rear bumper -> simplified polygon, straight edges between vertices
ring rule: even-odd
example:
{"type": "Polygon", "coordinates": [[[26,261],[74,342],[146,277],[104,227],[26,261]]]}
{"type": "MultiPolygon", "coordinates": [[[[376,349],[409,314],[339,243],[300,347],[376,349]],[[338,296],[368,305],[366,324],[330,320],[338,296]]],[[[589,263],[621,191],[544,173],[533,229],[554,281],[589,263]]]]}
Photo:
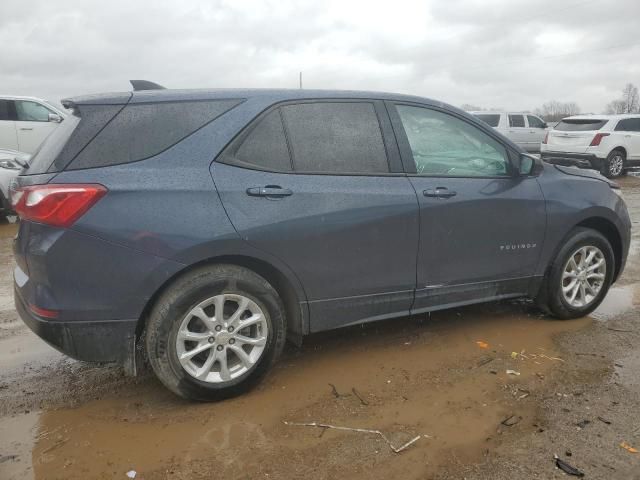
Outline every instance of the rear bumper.
{"type": "Polygon", "coordinates": [[[16,310],[26,325],[41,338],[54,348],[67,355],[78,360],[96,362],[115,362],[127,366],[134,361],[137,320],[99,321],[59,321],[40,318],[33,314],[22,297],[17,285],[14,291],[14,295],[16,310]]]}
{"type": "Polygon", "coordinates": [[[554,164],[568,166],[575,166],[582,168],[594,169],[600,171],[602,168],[604,160],[592,154],[568,153],[564,152],[542,151],[541,156],[542,160],[554,164]]]}

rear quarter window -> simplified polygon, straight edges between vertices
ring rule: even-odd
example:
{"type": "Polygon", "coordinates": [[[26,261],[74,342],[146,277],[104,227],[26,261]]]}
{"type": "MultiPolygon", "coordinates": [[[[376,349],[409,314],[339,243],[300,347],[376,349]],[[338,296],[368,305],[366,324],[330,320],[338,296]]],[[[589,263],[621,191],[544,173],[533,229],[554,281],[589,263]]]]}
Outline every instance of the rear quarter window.
{"type": "Polygon", "coordinates": [[[615,131],[623,131],[640,132],[640,118],[628,118],[619,121],[615,128],[615,131]]]}
{"type": "Polygon", "coordinates": [[[604,119],[565,119],[560,122],[556,125],[555,130],[564,131],[587,131],[598,130],[604,126],[608,120],[604,119]]]}
{"type": "Polygon", "coordinates": [[[70,163],[68,169],[72,170],[128,163],[145,159],[161,153],[239,104],[242,100],[221,100],[213,101],[167,102],[143,104],[132,104],[125,106],[70,163]]]}

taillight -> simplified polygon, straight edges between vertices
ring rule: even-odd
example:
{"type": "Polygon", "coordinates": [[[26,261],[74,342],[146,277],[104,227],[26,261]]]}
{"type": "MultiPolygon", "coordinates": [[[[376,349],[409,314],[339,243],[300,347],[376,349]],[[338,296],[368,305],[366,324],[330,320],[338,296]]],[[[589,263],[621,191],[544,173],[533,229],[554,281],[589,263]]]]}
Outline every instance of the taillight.
{"type": "Polygon", "coordinates": [[[542,143],[545,144],[549,143],[548,142],[549,132],[546,132],[545,136],[542,143]]]}
{"type": "Polygon", "coordinates": [[[23,219],[60,227],[69,227],[107,193],[107,189],[103,185],[91,184],[49,184],[47,185],[37,185],[18,188],[12,191],[11,201],[14,211],[23,219]]]}
{"type": "Polygon", "coordinates": [[[590,144],[590,146],[599,146],[603,138],[610,135],[609,133],[597,133],[592,140],[590,144]]]}

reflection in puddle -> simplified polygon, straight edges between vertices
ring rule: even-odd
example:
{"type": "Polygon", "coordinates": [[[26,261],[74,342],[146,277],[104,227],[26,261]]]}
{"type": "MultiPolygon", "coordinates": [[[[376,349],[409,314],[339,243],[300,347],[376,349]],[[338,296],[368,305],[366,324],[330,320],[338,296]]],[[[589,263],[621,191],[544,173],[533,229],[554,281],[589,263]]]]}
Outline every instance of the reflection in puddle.
{"type": "Polygon", "coordinates": [[[36,442],[37,426],[39,413],[33,412],[12,417],[4,417],[0,423],[0,478],[3,480],[28,480],[34,478],[34,474],[32,466],[32,450],[36,442]]]}
{"type": "Polygon", "coordinates": [[[591,315],[598,320],[608,320],[632,310],[640,303],[640,289],[636,283],[619,287],[612,287],[607,294],[604,300],[601,304],[591,315]]]}

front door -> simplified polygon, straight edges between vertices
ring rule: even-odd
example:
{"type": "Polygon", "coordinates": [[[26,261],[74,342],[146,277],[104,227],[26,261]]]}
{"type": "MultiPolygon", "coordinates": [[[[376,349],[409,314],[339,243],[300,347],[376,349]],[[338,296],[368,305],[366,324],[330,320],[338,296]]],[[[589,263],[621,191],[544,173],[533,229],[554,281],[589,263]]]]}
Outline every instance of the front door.
{"type": "Polygon", "coordinates": [[[383,136],[378,116],[388,121],[382,102],[354,101],[318,101],[283,105],[262,115],[239,136],[212,166],[212,176],[231,222],[247,242],[285,262],[301,281],[308,299],[311,332],[408,313],[412,304],[415,281],[418,238],[418,203],[410,182],[403,173],[397,148],[388,134],[383,136]]]}
{"type": "Polygon", "coordinates": [[[490,299],[508,297],[526,293],[530,280],[536,269],[544,237],[546,216],[544,201],[536,178],[521,176],[513,172],[506,147],[490,133],[460,117],[435,109],[412,105],[396,104],[389,107],[407,171],[413,171],[410,178],[419,199],[421,216],[416,295],[414,312],[490,299]]]}
{"type": "Polygon", "coordinates": [[[23,152],[33,154],[44,140],[59,124],[55,122],[49,121],[49,114],[54,113],[39,103],[31,101],[21,100],[16,100],[15,102],[17,117],[16,126],[18,142],[18,149],[23,152]]]}
{"type": "Polygon", "coordinates": [[[507,116],[508,124],[508,138],[522,148],[527,149],[531,140],[529,130],[526,126],[524,114],[508,114],[507,116]]]}

